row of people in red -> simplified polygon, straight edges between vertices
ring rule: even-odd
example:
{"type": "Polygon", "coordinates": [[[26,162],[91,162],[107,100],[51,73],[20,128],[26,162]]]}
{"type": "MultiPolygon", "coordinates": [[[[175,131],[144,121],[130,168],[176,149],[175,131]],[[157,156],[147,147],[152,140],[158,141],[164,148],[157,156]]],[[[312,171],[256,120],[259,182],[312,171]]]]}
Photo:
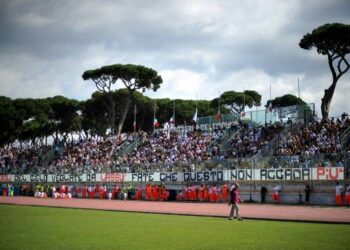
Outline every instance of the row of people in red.
{"type": "Polygon", "coordinates": [[[176,199],[179,201],[204,201],[215,202],[226,201],[227,199],[228,192],[228,188],[227,184],[223,184],[220,188],[218,185],[212,185],[208,186],[203,184],[200,186],[193,185],[191,186],[185,186],[183,190],[177,195],[176,199]]]}
{"type": "MultiPolygon", "coordinates": [[[[97,185],[93,186],[92,184],[88,186],[77,186],[75,190],[77,196],[84,198],[95,198],[97,194],[101,200],[106,198],[110,199],[113,198],[117,198],[119,194],[122,194],[122,197],[128,197],[134,200],[142,200],[142,195],[143,191],[142,186],[138,186],[135,188],[131,186],[122,189],[117,185],[112,188],[109,188],[105,185],[101,186],[97,185]]],[[[153,201],[163,201],[168,200],[169,196],[169,191],[162,185],[155,185],[147,184],[145,188],[145,196],[146,200],[153,201]]]]}
{"type": "MultiPolygon", "coordinates": [[[[79,197],[81,194],[81,197],[86,198],[95,198],[97,193],[101,200],[107,197],[107,188],[104,184],[104,186],[94,185],[96,186],[89,185],[91,186],[85,186],[81,187],[77,186],[75,190],[76,193],[79,197]]],[[[112,194],[114,198],[115,194],[119,192],[120,190],[118,186],[117,185],[114,189],[113,187],[112,194]]]]}
{"type": "Polygon", "coordinates": [[[350,185],[348,184],[346,184],[344,188],[339,182],[335,183],[337,184],[335,188],[335,202],[337,206],[340,206],[344,204],[343,200],[345,201],[345,205],[348,206],[350,206],[350,185]]]}
{"type": "Polygon", "coordinates": [[[169,191],[162,185],[155,185],[147,184],[145,188],[145,190],[146,200],[151,201],[164,201],[168,200],[169,196],[169,191]]]}

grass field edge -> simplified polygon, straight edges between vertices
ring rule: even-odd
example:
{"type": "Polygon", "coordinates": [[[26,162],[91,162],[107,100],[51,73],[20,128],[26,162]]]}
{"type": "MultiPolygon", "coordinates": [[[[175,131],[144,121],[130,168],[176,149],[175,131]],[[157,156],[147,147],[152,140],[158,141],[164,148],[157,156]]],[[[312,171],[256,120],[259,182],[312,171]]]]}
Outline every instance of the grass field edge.
{"type": "MultiPolygon", "coordinates": [[[[27,207],[39,207],[52,208],[69,209],[73,209],[77,210],[79,209],[93,211],[121,212],[134,213],[147,214],[164,215],[187,216],[201,217],[216,218],[222,218],[228,220],[228,216],[216,215],[204,215],[185,213],[179,213],[159,212],[137,211],[128,210],[108,209],[77,207],[53,206],[49,206],[30,204],[17,204],[9,203],[3,202],[5,203],[0,203],[0,205],[22,206],[27,207]]],[[[258,220],[265,221],[288,222],[305,223],[324,224],[346,225],[350,225],[350,222],[343,222],[326,220],[322,221],[318,220],[310,220],[292,219],[274,218],[270,218],[254,217],[250,216],[242,218],[245,220],[258,220]]],[[[242,223],[241,221],[236,223],[242,223]]]]}

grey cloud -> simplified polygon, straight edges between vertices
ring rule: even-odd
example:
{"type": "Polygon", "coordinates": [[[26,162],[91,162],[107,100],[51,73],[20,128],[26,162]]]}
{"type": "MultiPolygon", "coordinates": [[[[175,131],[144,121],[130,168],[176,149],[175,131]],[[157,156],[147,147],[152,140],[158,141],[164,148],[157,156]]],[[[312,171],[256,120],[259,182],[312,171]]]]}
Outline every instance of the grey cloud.
{"type": "MultiPolygon", "coordinates": [[[[329,72],[326,59],[319,55],[319,59],[312,56],[312,52],[300,49],[298,43],[303,35],[319,25],[333,20],[346,23],[350,22],[348,11],[350,7],[347,0],[331,1],[293,1],[289,2],[273,1],[261,2],[239,1],[69,1],[0,1],[0,65],[8,72],[16,72],[17,68],[21,69],[21,77],[16,78],[14,85],[19,85],[25,78],[33,82],[56,78],[52,94],[56,90],[70,97],[84,98],[81,92],[73,93],[85,84],[80,77],[86,67],[99,67],[104,63],[138,63],[160,70],[172,70],[185,69],[202,75],[208,85],[219,83],[231,74],[249,68],[257,69],[276,79],[284,75],[304,75],[309,85],[319,92],[323,91],[313,79],[319,79],[320,75],[327,77],[329,72]],[[22,54],[28,57],[37,65],[26,65],[24,61],[18,61],[22,54]],[[46,76],[40,76],[44,71],[46,76]],[[74,85],[78,87],[65,87],[74,85]]],[[[4,84],[4,78],[0,74],[0,84],[4,84]]],[[[24,95],[32,96],[29,89],[24,95]]],[[[211,89],[206,85],[202,89],[211,89]]]]}

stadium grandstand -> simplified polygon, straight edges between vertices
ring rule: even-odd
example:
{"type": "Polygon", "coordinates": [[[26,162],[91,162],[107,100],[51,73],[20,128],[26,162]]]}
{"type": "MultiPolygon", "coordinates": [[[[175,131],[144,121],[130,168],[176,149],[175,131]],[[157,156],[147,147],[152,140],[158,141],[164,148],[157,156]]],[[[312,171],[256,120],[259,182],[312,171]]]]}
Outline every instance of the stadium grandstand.
{"type": "MultiPolygon", "coordinates": [[[[25,187],[35,189],[38,183],[44,185],[49,193],[50,185],[62,183],[69,184],[71,191],[75,190],[75,196],[79,196],[77,190],[91,187],[98,188],[104,186],[105,191],[118,189],[118,191],[129,190],[129,197],[135,197],[136,188],[146,191],[146,185],[152,184],[172,190],[171,196],[179,200],[200,200],[205,198],[187,195],[188,189],[197,190],[204,184],[212,194],[223,190],[216,191],[215,187],[224,185],[233,180],[239,180],[247,183],[246,194],[252,202],[252,182],[254,186],[260,183],[255,180],[270,181],[269,186],[275,181],[301,181],[298,185],[320,179],[322,175],[326,176],[327,185],[338,179],[332,177],[333,169],[343,169],[334,173],[341,179],[349,179],[349,157],[350,153],[349,140],[350,118],[346,116],[324,120],[318,120],[311,116],[307,118],[299,119],[297,114],[291,119],[284,121],[282,119],[259,122],[251,118],[259,115],[251,114],[242,119],[229,119],[206,123],[207,118],[198,118],[198,123],[192,126],[170,126],[149,132],[142,131],[129,133],[124,133],[119,136],[93,137],[86,139],[77,138],[67,143],[56,141],[51,145],[25,144],[10,144],[0,148],[0,171],[3,191],[9,189],[7,183],[12,182],[17,189],[16,195],[25,187]],[[320,172],[319,168],[325,168],[330,174],[320,172]],[[261,170],[274,171],[272,175],[261,170]],[[284,170],[282,174],[276,170],[284,170]],[[259,174],[255,173],[258,168],[259,174]]],[[[138,199],[146,197],[146,193],[138,195],[138,199]]],[[[220,201],[212,196],[209,201],[220,201]]],[[[255,187],[253,196],[259,194],[255,187]]]]}

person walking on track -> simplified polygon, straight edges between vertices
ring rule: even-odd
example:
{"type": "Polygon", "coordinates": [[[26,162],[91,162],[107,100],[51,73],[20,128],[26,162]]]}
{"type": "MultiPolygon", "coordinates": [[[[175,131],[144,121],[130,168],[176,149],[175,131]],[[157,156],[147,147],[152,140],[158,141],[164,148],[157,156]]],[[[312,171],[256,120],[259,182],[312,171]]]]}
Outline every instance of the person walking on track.
{"type": "Polygon", "coordinates": [[[234,216],[234,212],[236,209],[236,216],[237,220],[241,221],[242,219],[239,214],[239,209],[240,211],[239,204],[241,201],[239,194],[239,190],[238,190],[240,185],[238,183],[234,183],[230,188],[230,200],[228,204],[231,208],[229,218],[231,220],[233,220],[234,216]]]}

